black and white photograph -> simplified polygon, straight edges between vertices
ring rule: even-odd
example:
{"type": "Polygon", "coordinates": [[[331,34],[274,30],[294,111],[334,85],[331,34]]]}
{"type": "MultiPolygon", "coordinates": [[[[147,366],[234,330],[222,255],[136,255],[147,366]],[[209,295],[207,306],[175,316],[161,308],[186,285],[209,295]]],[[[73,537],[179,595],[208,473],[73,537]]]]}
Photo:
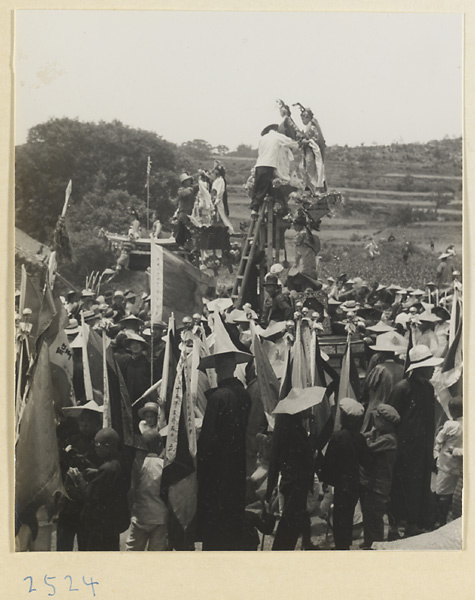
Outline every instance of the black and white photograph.
{"type": "MultiPolygon", "coordinates": [[[[455,551],[464,549],[463,238],[464,184],[464,15],[456,12],[291,12],[21,9],[14,17],[14,346],[14,402],[11,442],[14,455],[14,498],[10,518],[15,552],[62,552],[347,551],[455,551]]],[[[46,595],[45,580],[30,583],[46,595]]]]}

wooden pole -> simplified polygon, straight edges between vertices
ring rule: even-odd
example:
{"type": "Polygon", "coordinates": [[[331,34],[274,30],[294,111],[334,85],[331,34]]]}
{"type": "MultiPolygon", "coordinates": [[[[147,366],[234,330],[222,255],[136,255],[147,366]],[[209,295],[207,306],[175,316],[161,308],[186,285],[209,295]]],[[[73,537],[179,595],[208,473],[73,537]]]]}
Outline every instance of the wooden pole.
{"type": "Polygon", "coordinates": [[[72,190],[72,180],[70,180],[67,187],[65,191],[65,199],[61,215],[61,217],[65,217],[65,216],[67,209],[72,190]]]}
{"type": "Polygon", "coordinates": [[[102,341],[103,363],[103,428],[107,427],[111,427],[110,395],[109,388],[108,374],[107,367],[107,354],[106,333],[105,329],[102,329],[102,341]]]}
{"type": "Polygon", "coordinates": [[[84,315],[85,314],[81,313],[81,319],[83,342],[82,352],[83,364],[83,371],[85,391],[86,401],[88,402],[94,400],[92,383],[89,365],[89,359],[87,350],[88,334],[88,327],[85,323],[84,319],[84,315]]]}
{"type": "Polygon", "coordinates": [[[146,186],[147,190],[147,232],[149,232],[150,226],[149,222],[150,220],[149,216],[150,208],[150,175],[151,165],[150,156],[148,156],[147,163],[147,182],[146,186]]]}

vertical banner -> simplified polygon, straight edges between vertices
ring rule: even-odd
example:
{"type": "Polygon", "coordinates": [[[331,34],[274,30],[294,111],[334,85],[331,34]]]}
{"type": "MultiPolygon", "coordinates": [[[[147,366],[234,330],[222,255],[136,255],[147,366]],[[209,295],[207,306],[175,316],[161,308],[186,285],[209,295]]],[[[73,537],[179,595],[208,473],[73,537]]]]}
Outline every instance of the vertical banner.
{"type": "Polygon", "coordinates": [[[212,279],[178,255],[152,242],[151,247],[151,280],[150,284],[151,294],[151,321],[153,325],[160,321],[166,322],[173,311],[176,320],[181,321],[185,316],[189,316],[196,312],[201,314],[203,306],[202,297],[211,284],[212,279]]]}
{"type": "Polygon", "coordinates": [[[103,428],[111,427],[110,395],[109,390],[109,384],[107,362],[107,338],[105,329],[102,329],[102,345],[103,367],[103,428]]]}
{"type": "Polygon", "coordinates": [[[151,321],[152,325],[164,320],[163,315],[163,248],[160,246],[151,242],[151,280],[150,284],[151,294],[151,321]]]}

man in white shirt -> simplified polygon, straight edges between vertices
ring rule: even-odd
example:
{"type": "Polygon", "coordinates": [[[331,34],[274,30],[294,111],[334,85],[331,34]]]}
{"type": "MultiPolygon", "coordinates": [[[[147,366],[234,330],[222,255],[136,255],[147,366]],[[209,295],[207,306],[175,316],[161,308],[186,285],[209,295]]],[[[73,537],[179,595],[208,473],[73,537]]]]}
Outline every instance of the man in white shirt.
{"type": "Polygon", "coordinates": [[[275,177],[280,153],[283,148],[298,149],[298,143],[290,138],[277,132],[278,125],[275,124],[266,126],[261,133],[261,137],[258,148],[258,158],[255,167],[255,179],[251,205],[251,215],[257,215],[260,207],[266,195],[273,196],[273,189],[272,182],[275,177]]]}

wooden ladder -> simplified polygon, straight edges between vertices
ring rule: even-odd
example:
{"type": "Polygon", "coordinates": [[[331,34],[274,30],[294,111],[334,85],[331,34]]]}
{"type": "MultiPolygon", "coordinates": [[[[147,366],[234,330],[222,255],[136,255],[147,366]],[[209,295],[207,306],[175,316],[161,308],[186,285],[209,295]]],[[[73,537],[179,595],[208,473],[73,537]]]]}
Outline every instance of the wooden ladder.
{"type": "Polygon", "coordinates": [[[241,308],[249,279],[254,258],[259,245],[259,236],[265,215],[267,211],[268,202],[265,198],[260,208],[257,219],[252,219],[250,225],[247,236],[243,245],[242,253],[231,297],[235,308],[241,308]]]}

